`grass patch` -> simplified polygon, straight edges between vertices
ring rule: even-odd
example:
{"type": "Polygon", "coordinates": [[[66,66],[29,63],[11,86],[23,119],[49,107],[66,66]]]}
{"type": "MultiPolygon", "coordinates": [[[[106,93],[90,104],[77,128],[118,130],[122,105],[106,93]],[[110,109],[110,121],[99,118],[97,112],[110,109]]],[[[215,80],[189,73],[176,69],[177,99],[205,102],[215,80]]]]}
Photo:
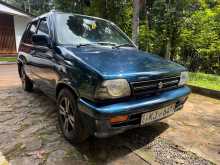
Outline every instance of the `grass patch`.
{"type": "Polygon", "coordinates": [[[16,62],[17,58],[18,57],[0,57],[0,62],[16,62]]]}
{"type": "Polygon", "coordinates": [[[189,80],[188,84],[191,85],[205,88],[215,90],[220,91],[220,76],[218,75],[209,74],[199,73],[191,73],[193,72],[189,73],[189,80]]]}

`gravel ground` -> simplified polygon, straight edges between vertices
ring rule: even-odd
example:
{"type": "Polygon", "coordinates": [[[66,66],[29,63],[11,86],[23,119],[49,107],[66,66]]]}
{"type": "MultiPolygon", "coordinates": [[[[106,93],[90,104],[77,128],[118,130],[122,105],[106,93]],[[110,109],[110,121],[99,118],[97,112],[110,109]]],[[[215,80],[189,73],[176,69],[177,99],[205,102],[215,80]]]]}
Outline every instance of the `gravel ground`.
{"type": "Polygon", "coordinates": [[[57,117],[55,104],[40,92],[37,89],[35,92],[31,93],[24,92],[21,88],[17,87],[9,90],[0,90],[0,151],[7,161],[13,165],[21,165],[31,164],[36,165],[81,164],[154,164],[208,164],[212,164],[212,163],[190,152],[185,152],[179,147],[169,143],[159,136],[170,126],[163,122],[156,123],[150,126],[143,128],[128,131],[125,133],[106,139],[99,139],[92,137],[82,144],[78,146],[73,146],[64,139],[59,128],[57,117]]]}
{"type": "Polygon", "coordinates": [[[172,164],[178,164],[203,165],[201,164],[206,165],[214,164],[202,158],[197,156],[194,154],[190,152],[182,151],[179,147],[168,143],[163,139],[157,138],[159,139],[154,140],[150,145],[150,149],[151,147],[156,156],[156,161],[163,165],[172,164]]]}

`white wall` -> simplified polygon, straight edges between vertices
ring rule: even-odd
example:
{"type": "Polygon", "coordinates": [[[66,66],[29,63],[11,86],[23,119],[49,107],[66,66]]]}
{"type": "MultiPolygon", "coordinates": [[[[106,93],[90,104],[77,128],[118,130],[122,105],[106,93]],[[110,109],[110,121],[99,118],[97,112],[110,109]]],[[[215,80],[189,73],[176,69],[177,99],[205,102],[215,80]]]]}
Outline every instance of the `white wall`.
{"type": "Polygon", "coordinates": [[[27,22],[30,22],[32,18],[28,17],[26,17],[15,15],[14,18],[14,24],[15,32],[16,46],[17,52],[18,50],[21,38],[25,29],[27,24],[29,23],[27,22]]]}

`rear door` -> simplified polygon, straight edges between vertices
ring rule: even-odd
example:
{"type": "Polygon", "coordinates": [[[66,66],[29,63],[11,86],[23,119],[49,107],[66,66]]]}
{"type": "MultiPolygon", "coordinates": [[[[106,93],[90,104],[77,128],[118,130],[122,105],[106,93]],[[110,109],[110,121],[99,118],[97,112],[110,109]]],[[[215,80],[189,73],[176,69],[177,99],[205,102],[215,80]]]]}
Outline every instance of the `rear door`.
{"type": "Polygon", "coordinates": [[[32,35],[36,33],[38,22],[39,21],[36,21],[29,23],[22,37],[19,48],[19,53],[18,53],[20,58],[24,58],[23,60],[25,68],[24,68],[27,75],[33,80],[35,80],[35,77],[33,73],[32,72],[33,55],[34,51],[33,50],[32,35]]]}

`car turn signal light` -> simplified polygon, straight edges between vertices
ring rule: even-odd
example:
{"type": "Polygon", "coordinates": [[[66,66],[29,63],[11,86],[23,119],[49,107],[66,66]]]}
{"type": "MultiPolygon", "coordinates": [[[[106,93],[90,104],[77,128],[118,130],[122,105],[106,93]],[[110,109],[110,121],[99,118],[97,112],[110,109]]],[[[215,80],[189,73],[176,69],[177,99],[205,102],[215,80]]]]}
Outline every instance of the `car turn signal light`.
{"type": "Polygon", "coordinates": [[[115,124],[121,122],[129,120],[128,119],[128,115],[119,115],[121,116],[117,116],[110,118],[110,120],[111,124],[115,124]]]}

